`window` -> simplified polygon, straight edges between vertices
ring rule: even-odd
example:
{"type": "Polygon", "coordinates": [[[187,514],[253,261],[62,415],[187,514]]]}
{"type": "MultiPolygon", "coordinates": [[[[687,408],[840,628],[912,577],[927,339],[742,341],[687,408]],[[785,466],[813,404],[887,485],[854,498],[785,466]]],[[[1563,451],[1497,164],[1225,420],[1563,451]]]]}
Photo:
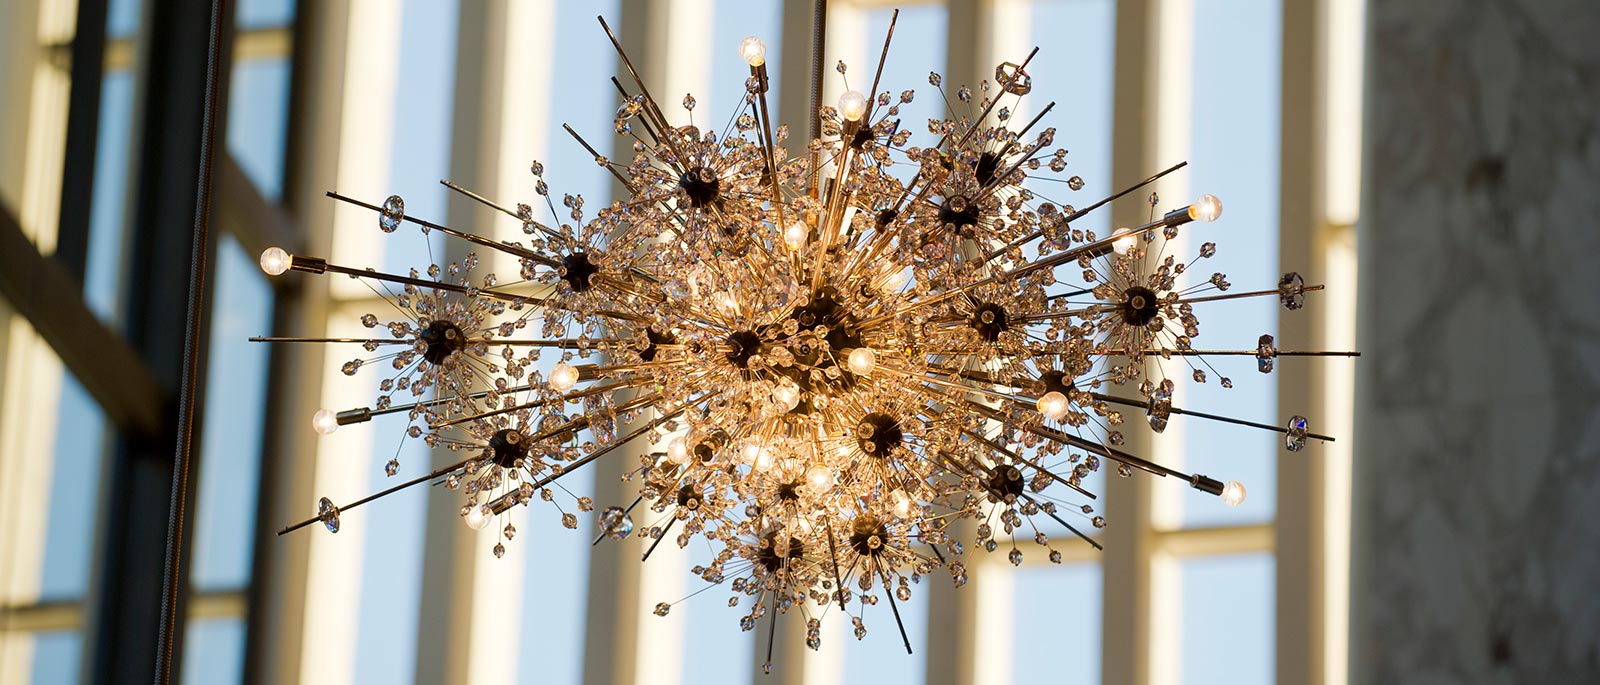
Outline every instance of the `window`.
{"type": "MultiPolygon", "coordinates": [[[[726,586],[706,588],[688,569],[709,555],[699,542],[682,551],[668,540],[640,567],[635,540],[594,542],[598,512],[630,501],[639,485],[619,482],[634,455],[565,477],[558,505],[578,516],[577,530],[566,530],[554,505],[538,501],[510,516],[519,533],[499,560],[457,519],[458,496],[425,485],[347,513],[337,536],[315,529],[261,542],[274,529],[313,512],[318,496],[345,502],[430,470],[444,457],[401,437],[402,413],[307,437],[311,411],[371,405],[379,374],[345,378],[339,365],[364,354],[357,344],[314,352],[248,342],[254,335],[365,335],[359,316],[389,307],[375,291],[350,278],[274,282],[253,265],[258,249],[274,240],[337,263],[398,273],[466,258],[463,246],[409,226],[381,241],[372,212],[321,196],[328,189],[376,204],[400,194],[408,215],[479,229],[498,240],[523,240],[520,224],[445,189],[441,177],[548,216],[528,166],[541,161],[557,209],[564,194],[583,195],[588,216],[618,197],[614,181],[563,128],[564,122],[611,159],[632,156],[610,125],[619,100],[607,77],[636,89],[593,19],[604,15],[674,122],[689,120],[677,103],[692,92],[701,130],[725,128],[748,72],[734,49],[746,34],[766,40],[772,112],[791,127],[788,154],[803,154],[809,42],[810,9],[793,0],[298,3],[293,0],[246,0],[236,10],[224,165],[249,187],[226,195],[235,214],[216,229],[204,430],[200,434],[183,680],[202,684],[261,678],[332,683],[621,679],[667,683],[760,682],[767,624],[742,632],[726,586]],[[569,494],[594,494],[594,511],[574,512],[569,494]],[[664,619],[649,609],[682,599],[664,619]]],[[[953,89],[1041,46],[1029,65],[1035,87],[1012,121],[1057,103],[1047,119],[1082,190],[1040,180],[1033,190],[1055,204],[1084,206],[1181,159],[1191,166],[1153,186],[1163,210],[1208,191],[1226,203],[1217,258],[1194,268],[1223,271],[1237,288],[1267,287],[1291,267],[1330,283],[1352,282],[1358,99],[1326,103],[1327,173],[1315,173],[1284,154],[1310,107],[1285,101],[1285,79],[1328,80],[1327,90],[1358,92],[1361,4],[1319,0],[1316,12],[1279,0],[905,0],[833,0],[823,105],[841,94],[833,61],[846,61],[850,88],[867,91],[893,7],[902,9],[879,90],[917,92],[900,117],[925,145],[927,119],[958,110],[953,89]],[[1326,73],[1284,73],[1309,60],[1288,60],[1306,21],[1327,38],[1326,73]],[[1300,226],[1281,203],[1313,179],[1325,179],[1326,216],[1300,226]],[[928,82],[929,71],[943,74],[949,103],[928,82]]],[[[1308,477],[1285,467],[1278,435],[1179,417],[1144,449],[1173,466],[1248,485],[1246,505],[1231,510],[1171,479],[1090,476],[1099,553],[1053,524],[1044,531],[1064,557],[1058,565],[1019,534],[1024,563],[1014,568],[1004,552],[969,551],[970,586],[951,595],[940,572],[924,578],[898,608],[913,654],[907,655],[888,602],[868,608],[863,641],[836,606],[826,613],[820,651],[805,650],[797,613],[782,615],[773,659],[782,681],[1250,683],[1307,679],[1283,669],[1317,641],[1323,682],[1342,681],[1348,443],[1326,447],[1327,472],[1308,477]],[[1324,586],[1321,612],[1283,607],[1284,593],[1324,586]],[[1310,518],[1316,535],[1283,524],[1310,518]],[[1295,499],[1314,490],[1326,506],[1295,499]]],[[[12,302],[0,297],[0,682],[73,682],[93,654],[91,590],[101,546],[125,533],[95,529],[116,450],[130,439],[116,408],[12,302]]],[[[0,5],[0,42],[27,48],[0,53],[0,93],[23,106],[0,110],[0,206],[48,260],[57,257],[59,204],[89,203],[82,304],[122,344],[140,282],[126,256],[141,237],[132,217],[139,170],[147,2],[110,0],[103,40],[92,185],[63,189],[74,1],[23,0],[0,5]]],[[[1247,357],[1214,360],[1207,385],[1180,384],[1177,406],[1228,406],[1228,414],[1279,425],[1282,408],[1308,403],[1326,409],[1326,433],[1349,436],[1350,375],[1333,361],[1316,391],[1261,373],[1247,357]]],[[[1334,288],[1318,308],[1328,340],[1293,338],[1305,325],[1266,301],[1221,302],[1201,316],[1206,346],[1249,349],[1262,332],[1308,347],[1347,348],[1352,293],[1334,288]]],[[[1143,190],[1080,222],[1102,234],[1148,211],[1143,190]]],[[[516,265],[479,249],[484,271],[510,279],[516,265]]],[[[640,505],[635,524],[660,523],[640,505]]]]}

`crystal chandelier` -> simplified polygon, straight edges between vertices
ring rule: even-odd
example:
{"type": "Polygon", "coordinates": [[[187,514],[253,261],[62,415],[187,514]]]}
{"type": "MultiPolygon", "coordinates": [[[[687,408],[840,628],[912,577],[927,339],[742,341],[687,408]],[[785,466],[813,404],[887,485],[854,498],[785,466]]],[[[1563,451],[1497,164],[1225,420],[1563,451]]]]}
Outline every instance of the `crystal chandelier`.
{"type": "MultiPolygon", "coordinates": [[[[340,274],[370,282],[394,307],[361,316],[371,338],[257,339],[359,345],[365,354],[343,364],[342,373],[378,372],[380,394],[370,407],[318,411],[311,422],[320,434],[389,413],[408,417],[407,436],[456,455],[454,463],[342,506],[322,497],[316,515],[281,532],[319,523],[337,533],[341,516],[364,503],[415,485],[432,482],[460,495],[465,526],[500,531],[491,553],[501,557],[516,534],[507,510],[557,498],[559,479],[597,460],[639,458],[628,477],[640,483],[638,499],[597,513],[601,538],[643,538],[645,558],[669,536],[681,547],[704,537],[716,554],[692,573],[731,590],[746,631],[763,618],[799,612],[812,650],[821,645],[820,617],[835,607],[850,617],[858,640],[866,634],[863,616],[883,597],[897,620],[914,582],[938,570],[964,585],[966,544],[1006,552],[1013,565],[1034,545],[1057,564],[1062,555],[1038,524],[1044,516],[1099,549],[1089,530],[1106,527],[1084,478],[1105,468],[1171,478],[1236,506],[1246,497],[1243,484],[1178,471],[1124,450],[1125,430],[1162,432],[1175,415],[1279,432],[1288,452],[1329,437],[1310,432],[1305,416],[1264,424],[1173,406],[1175,382],[1232,384],[1209,358],[1247,355],[1267,374],[1280,357],[1355,354],[1282,350],[1265,334],[1253,349],[1197,350],[1201,304],[1264,296],[1295,312],[1319,287],[1292,273],[1263,289],[1233,293],[1224,274],[1195,271],[1217,248],[1211,241],[1182,256],[1177,236],[1222,214],[1215,195],[1157,214],[1145,225],[1101,233],[1084,228],[1092,212],[1184,166],[1180,164],[1082,208],[1048,199],[1035,181],[1062,182],[1068,159],[1042,118],[1014,121],[1011,108],[1032,89],[1027,60],[997,66],[993,82],[946,92],[937,73],[928,82],[950,105],[950,118],[927,121],[927,145],[918,147],[899,110],[915,93],[879,91],[883,57],[867,94],[849,89],[835,106],[817,106],[800,155],[787,152],[788,130],[770,119],[764,44],[753,36],[738,46],[751,71],[728,130],[674,124],[605,27],[632,79],[612,126],[633,148],[630,160],[612,161],[571,133],[626,191],[626,197],[592,213],[580,196],[566,195],[557,209],[538,162],[531,169],[546,218],[527,203],[508,208],[446,181],[448,187],[520,220],[526,240],[501,242],[408,215],[398,195],[376,205],[329,192],[330,197],[372,210],[384,234],[417,228],[510,256],[520,267],[511,278],[479,273],[479,257],[394,275],[268,248],[260,259],[266,273],[340,274]]],[[[578,511],[594,511],[590,497],[575,497],[578,511]]],[[[1076,192],[1084,181],[1071,175],[1061,185],[1076,192]]],[[[566,528],[577,528],[576,514],[560,513],[566,528]]]]}

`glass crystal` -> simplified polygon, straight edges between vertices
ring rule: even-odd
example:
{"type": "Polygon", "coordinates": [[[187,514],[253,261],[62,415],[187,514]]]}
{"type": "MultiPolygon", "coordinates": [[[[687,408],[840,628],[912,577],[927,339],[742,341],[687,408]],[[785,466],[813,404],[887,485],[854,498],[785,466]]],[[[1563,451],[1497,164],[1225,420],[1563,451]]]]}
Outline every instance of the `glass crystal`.
{"type": "Polygon", "coordinates": [[[1292,311],[1300,309],[1304,306],[1305,299],[1304,292],[1304,281],[1300,274],[1294,272],[1290,272],[1283,275],[1278,285],[1278,291],[1280,302],[1285,309],[1292,311]]]}
{"type": "Polygon", "coordinates": [[[379,216],[379,225],[381,230],[386,233],[391,233],[398,229],[404,217],[404,201],[399,195],[390,195],[383,204],[379,216]]]}
{"type": "Polygon", "coordinates": [[[318,508],[318,517],[330,533],[337,533],[340,528],[340,511],[328,497],[323,497],[319,499],[318,508]]]}
{"type": "Polygon", "coordinates": [[[1295,415],[1288,420],[1286,427],[1287,431],[1284,440],[1285,448],[1291,452],[1298,452],[1305,446],[1308,432],[1308,420],[1305,416],[1295,415]]]}
{"type": "Polygon", "coordinates": [[[606,508],[599,517],[599,526],[607,537],[617,540],[623,540],[634,532],[634,524],[631,518],[621,507],[612,506],[606,508]]]}

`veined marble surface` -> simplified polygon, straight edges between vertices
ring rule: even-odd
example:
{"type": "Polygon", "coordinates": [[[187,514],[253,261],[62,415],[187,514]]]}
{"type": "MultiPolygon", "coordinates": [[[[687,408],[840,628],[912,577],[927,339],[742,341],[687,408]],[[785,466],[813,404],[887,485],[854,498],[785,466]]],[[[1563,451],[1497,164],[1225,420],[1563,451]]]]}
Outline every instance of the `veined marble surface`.
{"type": "Polygon", "coordinates": [[[1600,683],[1600,262],[1600,3],[1593,0],[1369,0],[1365,169],[1361,226],[1361,299],[1352,604],[1352,678],[1367,683],[1600,683]]]}

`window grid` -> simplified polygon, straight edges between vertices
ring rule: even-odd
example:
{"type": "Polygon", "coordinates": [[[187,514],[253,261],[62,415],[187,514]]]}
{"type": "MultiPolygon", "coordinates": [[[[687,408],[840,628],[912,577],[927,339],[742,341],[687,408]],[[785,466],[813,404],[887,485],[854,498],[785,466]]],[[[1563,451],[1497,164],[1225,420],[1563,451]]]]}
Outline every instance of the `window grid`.
{"type": "MultiPolygon", "coordinates": [[[[1147,569],[1163,559],[1180,564],[1183,560],[1250,554],[1276,554],[1283,543],[1283,531],[1272,521],[1244,525],[1177,528],[1170,529],[1153,525],[1150,515],[1160,492],[1152,493],[1147,484],[1126,492],[1113,487],[1113,496],[1132,493],[1127,502],[1142,509],[1142,514],[1130,518],[1137,528],[1130,545],[1132,562],[1147,569]]],[[[48,602],[7,609],[7,629],[41,633],[71,629],[81,624],[81,606],[70,602],[48,602]]],[[[286,58],[292,44],[291,30],[284,27],[255,27],[238,33],[236,47],[236,59],[266,59],[286,58]]],[[[1104,596],[1103,621],[1111,621],[1114,614],[1140,614],[1139,620],[1148,626],[1157,610],[1149,605],[1151,585],[1158,581],[1146,573],[1137,575],[1138,590],[1130,594],[1114,594],[1107,583],[1100,583],[1104,596]]],[[[246,597],[243,590],[232,588],[198,593],[191,599],[191,617],[198,619],[243,618],[246,611],[246,597]]],[[[1340,279],[1351,257],[1343,252],[1351,241],[1345,220],[1321,229],[1333,246],[1320,248],[1329,251],[1318,263],[1323,263],[1330,283],[1340,279]]],[[[976,0],[948,0],[952,13],[962,6],[986,7],[993,11],[1074,1],[1070,0],[1012,0],[1008,2],[981,3],[976,0]]],[[[109,42],[106,53],[108,74],[118,64],[131,64],[133,51],[130,39],[120,38],[109,42]]],[[[1105,556],[1063,541],[1061,546],[1068,568],[1082,568],[1081,563],[1098,564],[1105,556]]],[[[335,291],[334,298],[337,310],[360,309],[383,303],[370,294],[335,291]]],[[[1158,641],[1148,646],[1148,652],[1129,650],[1122,654],[1108,649],[1101,673],[1108,673],[1113,661],[1149,659],[1149,655],[1171,647],[1158,641]]],[[[866,14],[891,4],[903,6],[909,3],[888,3],[872,0],[836,1],[847,12],[852,6],[866,14]]],[[[1011,570],[1001,557],[990,558],[978,554],[985,559],[975,569],[979,576],[993,570],[1004,572],[1011,570]]],[[[1124,80],[1138,80],[1137,86],[1144,86],[1145,76],[1131,77],[1127,74],[1140,66],[1134,65],[1117,65],[1118,88],[1125,87],[1124,80]]],[[[960,69],[964,73],[981,73],[992,67],[993,58],[972,56],[977,63],[960,69]]],[[[963,618],[984,618],[982,605],[966,603],[963,618]]],[[[803,43],[807,37],[806,32],[792,29],[783,36],[785,42],[803,43]]],[[[1031,572],[1036,567],[1047,568],[1039,555],[1030,555],[1023,570],[1031,572]]],[[[969,682],[981,680],[982,673],[969,672],[955,675],[954,681],[969,682]]],[[[1118,12],[1122,13],[1125,5],[1141,5],[1159,10],[1160,2],[1148,0],[1143,3],[1119,3],[1118,12]]],[[[1342,311],[1329,311],[1325,316],[1331,322],[1343,321],[1347,315],[1342,311]]],[[[586,649],[615,651],[616,644],[596,645],[592,639],[586,649]]],[[[1151,54],[1160,41],[1143,41],[1142,49],[1151,54]]],[[[929,679],[939,679],[948,675],[929,666],[929,679]]],[[[1280,578],[1297,571],[1279,566],[1275,574],[1280,578]]],[[[315,379],[320,383],[324,364],[312,364],[316,371],[315,379]]],[[[1151,17],[1147,13],[1138,29],[1148,31],[1151,17]]],[[[302,425],[304,417],[297,415],[285,420],[295,425],[302,425]]],[[[263,520],[256,523],[262,527],[272,527],[279,521],[263,520]]],[[[958,67],[953,64],[941,71],[948,74],[957,73],[958,67]]],[[[1182,487],[1169,482],[1156,483],[1159,488],[1182,487]]],[[[623,12],[639,11],[636,6],[624,3],[623,12]]],[[[877,632],[892,631],[893,626],[879,624],[877,632]]],[[[303,509],[304,501],[290,503],[293,510],[303,509]]],[[[1290,404],[1294,398],[1280,396],[1279,403],[1290,404]]],[[[273,636],[257,635],[252,640],[270,640],[273,636]]],[[[295,635],[302,633],[295,624],[289,627],[295,635]]],[[[1283,116],[1288,120],[1290,113],[1286,102],[1283,116]]],[[[1120,159],[1129,160],[1128,153],[1119,152],[1120,159]]],[[[1325,325],[1328,330],[1339,330],[1339,326],[1325,325]]],[[[864,61],[856,59],[851,61],[852,67],[864,61]]],[[[1284,172],[1286,184],[1290,173],[1286,167],[1284,172]]],[[[1337,385],[1338,379],[1333,377],[1328,383],[1337,385]]],[[[1330,546],[1338,546],[1339,541],[1329,541],[1330,546]]],[[[936,607],[929,607],[930,616],[936,611],[936,607]]],[[[1119,36],[1130,32],[1125,29],[1118,32],[1119,36]]],[[[1338,404],[1337,397],[1326,404],[1338,404]]],[[[929,653],[937,648],[930,642],[929,653]]],[[[878,38],[868,35],[869,43],[878,38]]],[[[286,188],[286,195],[295,191],[286,188]]],[[[1286,24],[1293,18],[1285,16],[1286,24]]],[[[1122,123],[1129,119],[1117,118],[1122,123]]],[[[792,88],[786,94],[798,91],[792,88]]],[[[1280,481],[1287,476],[1279,474],[1280,481]]],[[[1343,496],[1335,493],[1333,499],[1343,496]]]]}

